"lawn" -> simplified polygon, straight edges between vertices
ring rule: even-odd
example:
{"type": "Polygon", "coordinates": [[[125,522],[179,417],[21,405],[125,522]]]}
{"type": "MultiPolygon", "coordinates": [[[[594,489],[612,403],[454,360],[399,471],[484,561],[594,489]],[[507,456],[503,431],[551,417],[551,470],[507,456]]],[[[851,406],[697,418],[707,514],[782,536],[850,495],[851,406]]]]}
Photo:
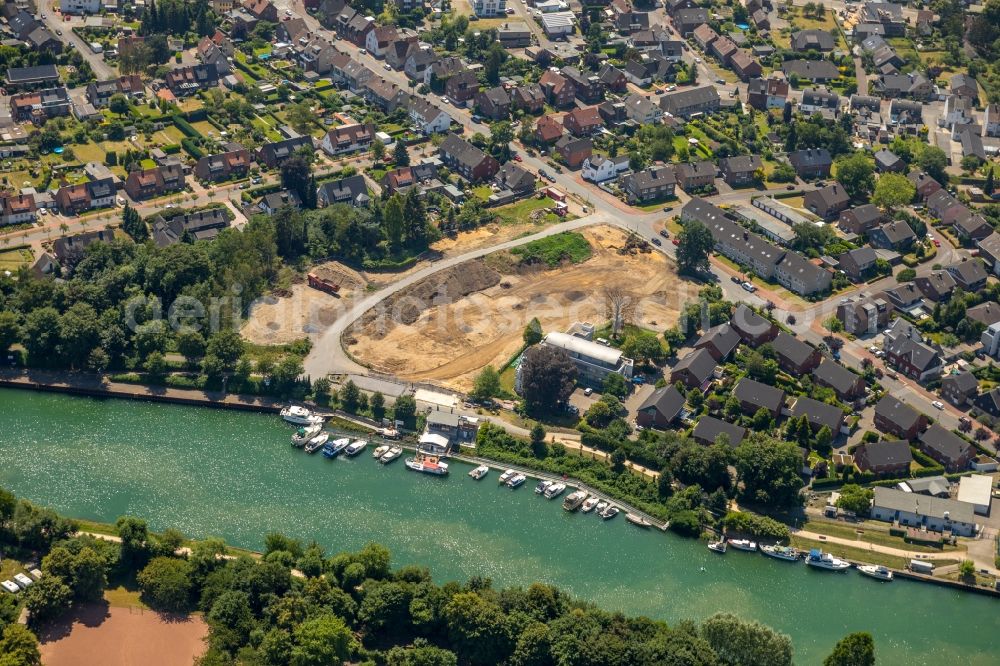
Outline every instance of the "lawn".
{"type": "Polygon", "coordinates": [[[581,263],[590,258],[592,251],[589,243],[584,236],[575,232],[566,232],[539,239],[512,249],[511,253],[518,257],[525,263],[544,263],[553,268],[568,259],[571,263],[581,263]]]}
{"type": "MultiPolygon", "coordinates": [[[[495,211],[505,224],[524,224],[533,222],[531,215],[533,211],[548,208],[553,206],[555,202],[547,196],[539,199],[535,197],[530,198],[505,206],[497,208],[495,211]]],[[[544,216],[541,221],[546,221],[548,216],[544,216]]]]}
{"type": "Polygon", "coordinates": [[[896,569],[905,569],[909,561],[907,558],[875,552],[866,548],[857,548],[808,539],[794,535],[791,538],[791,545],[796,548],[807,551],[813,548],[821,549],[834,555],[854,561],[875,564],[879,564],[896,569]]]}
{"type": "Polygon", "coordinates": [[[167,145],[180,143],[184,137],[184,134],[177,128],[173,125],[168,125],[163,129],[156,132],[152,135],[152,141],[161,147],[167,145]]]}
{"type": "Polygon", "coordinates": [[[487,201],[493,192],[492,188],[488,185],[480,185],[472,188],[472,194],[477,198],[484,202],[487,201]]]}
{"type": "Polygon", "coordinates": [[[938,552],[955,550],[954,546],[947,546],[942,548],[905,542],[903,538],[893,536],[888,533],[888,525],[882,530],[880,525],[869,522],[857,525],[821,520],[810,519],[802,528],[809,531],[847,539],[858,539],[857,529],[862,530],[861,543],[870,543],[919,552],[938,552]]]}
{"type": "Polygon", "coordinates": [[[267,118],[259,115],[254,118],[252,122],[253,125],[263,132],[270,141],[279,141],[283,138],[280,133],[275,130],[276,124],[272,118],[267,118]]]}
{"type": "Polygon", "coordinates": [[[212,123],[206,120],[202,120],[196,122],[190,123],[198,132],[204,136],[218,135],[219,131],[212,123]]]}
{"type": "Polygon", "coordinates": [[[202,109],[203,105],[202,101],[195,96],[191,96],[181,101],[179,107],[182,112],[187,113],[193,112],[202,109]]]}
{"type": "Polygon", "coordinates": [[[676,196],[674,197],[657,199],[652,201],[640,204],[633,204],[633,207],[646,212],[653,212],[662,211],[663,207],[668,207],[677,202],[676,196]]]}

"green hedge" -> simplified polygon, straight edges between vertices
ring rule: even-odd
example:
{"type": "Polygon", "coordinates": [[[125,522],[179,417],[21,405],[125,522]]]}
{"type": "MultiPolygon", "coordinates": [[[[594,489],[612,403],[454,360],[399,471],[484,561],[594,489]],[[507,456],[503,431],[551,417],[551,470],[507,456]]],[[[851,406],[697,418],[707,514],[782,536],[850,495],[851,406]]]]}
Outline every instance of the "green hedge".
{"type": "Polygon", "coordinates": [[[193,138],[201,138],[202,136],[192,125],[179,114],[174,114],[171,118],[172,121],[179,130],[188,137],[193,138]]]}
{"type": "Polygon", "coordinates": [[[728,512],[722,521],[722,525],[729,531],[761,537],[777,541],[788,542],[791,534],[788,526],[778,521],[768,517],[745,512],[728,512]]]}
{"type": "Polygon", "coordinates": [[[175,154],[181,152],[181,144],[168,144],[161,147],[165,154],[175,154]]]}
{"type": "Polygon", "coordinates": [[[187,137],[182,140],[181,144],[185,150],[187,152],[195,159],[199,159],[204,156],[204,152],[194,143],[192,139],[187,137]]]}

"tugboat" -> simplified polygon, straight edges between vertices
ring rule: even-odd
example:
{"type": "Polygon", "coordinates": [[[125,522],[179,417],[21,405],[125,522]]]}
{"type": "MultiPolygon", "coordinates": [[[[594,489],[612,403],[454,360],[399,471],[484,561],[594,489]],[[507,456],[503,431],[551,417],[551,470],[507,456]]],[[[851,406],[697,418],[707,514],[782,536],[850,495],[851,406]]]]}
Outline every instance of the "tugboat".
{"type": "Polygon", "coordinates": [[[305,445],[304,449],[307,454],[312,454],[325,445],[329,438],[329,433],[323,432],[310,439],[305,445]]]}
{"type": "Polygon", "coordinates": [[[806,564],[818,568],[836,571],[845,571],[851,566],[849,562],[835,557],[828,553],[824,553],[818,549],[812,549],[806,559],[806,564]]]}
{"type": "Polygon", "coordinates": [[[300,425],[309,426],[323,423],[323,417],[317,415],[313,415],[307,408],[299,406],[290,405],[281,410],[280,415],[287,422],[296,425],[300,425]]]}
{"type": "Polygon", "coordinates": [[[300,427],[292,437],[291,442],[292,446],[297,447],[303,447],[310,440],[318,435],[322,428],[322,424],[312,424],[314,425],[300,427]]]}
{"type": "Polygon", "coordinates": [[[775,546],[763,545],[759,547],[761,553],[769,557],[786,561],[796,561],[801,558],[798,550],[785,546],[773,545],[775,546]]]}
{"type": "Polygon", "coordinates": [[[879,580],[889,582],[893,581],[893,572],[885,566],[877,565],[859,565],[857,568],[860,573],[866,576],[879,580]]]}
{"type": "Polygon", "coordinates": [[[566,497],[562,505],[563,509],[570,512],[576,511],[583,503],[587,496],[586,492],[579,490],[577,490],[566,497]]]}
{"type": "Polygon", "coordinates": [[[402,447],[396,446],[392,446],[382,455],[379,457],[378,461],[382,464],[387,464],[395,460],[401,456],[403,452],[402,447]]]}
{"type": "Polygon", "coordinates": [[[404,462],[408,469],[415,471],[438,476],[443,476],[448,474],[448,467],[447,463],[441,462],[437,456],[428,455],[418,451],[416,457],[412,458],[406,458],[404,462]]]}
{"type": "Polygon", "coordinates": [[[489,467],[485,465],[480,465],[474,469],[469,472],[469,476],[476,480],[480,480],[486,476],[489,471],[489,467]]]}

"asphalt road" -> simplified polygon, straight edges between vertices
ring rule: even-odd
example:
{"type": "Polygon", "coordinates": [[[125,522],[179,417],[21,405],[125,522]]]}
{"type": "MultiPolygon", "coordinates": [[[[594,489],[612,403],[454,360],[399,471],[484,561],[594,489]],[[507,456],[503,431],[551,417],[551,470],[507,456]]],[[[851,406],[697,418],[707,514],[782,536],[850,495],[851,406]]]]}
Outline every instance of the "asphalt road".
{"type": "Polygon", "coordinates": [[[58,2],[43,0],[39,5],[39,12],[45,14],[43,22],[56,37],[69,46],[66,47],[77,50],[90,65],[98,80],[105,80],[117,77],[117,71],[105,62],[102,55],[93,53],[87,44],[72,31],[72,26],[82,25],[83,21],[78,17],[73,16],[69,22],[64,21],[62,14],[53,12],[53,8],[58,6],[58,2]],[[63,35],[58,35],[56,31],[61,31],[63,35]]]}

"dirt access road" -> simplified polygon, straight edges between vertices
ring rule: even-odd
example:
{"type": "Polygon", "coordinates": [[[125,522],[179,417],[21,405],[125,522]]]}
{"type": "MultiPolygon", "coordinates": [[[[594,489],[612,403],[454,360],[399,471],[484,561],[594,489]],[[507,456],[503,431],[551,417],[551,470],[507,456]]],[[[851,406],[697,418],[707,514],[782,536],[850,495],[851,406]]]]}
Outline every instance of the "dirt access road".
{"type": "Polygon", "coordinates": [[[499,366],[520,348],[523,328],[536,316],[545,331],[563,331],[576,321],[600,322],[607,319],[605,288],[622,288],[638,305],[633,323],[659,331],[676,323],[680,307],[675,271],[670,260],[659,252],[631,255],[618,254],[618,248],[625,246],[626,234],[620,229],[601,225],[581,231],[590,243],[594,255],[583,263],[550,269],[517,266],[505,252],[461,264],[401,291],[366,315],[345,334],[344,342],[352,356],[373,369],[410,381],[433,380],[463,392],[471,388],[476,373],[488,364],[499,366]]]}

